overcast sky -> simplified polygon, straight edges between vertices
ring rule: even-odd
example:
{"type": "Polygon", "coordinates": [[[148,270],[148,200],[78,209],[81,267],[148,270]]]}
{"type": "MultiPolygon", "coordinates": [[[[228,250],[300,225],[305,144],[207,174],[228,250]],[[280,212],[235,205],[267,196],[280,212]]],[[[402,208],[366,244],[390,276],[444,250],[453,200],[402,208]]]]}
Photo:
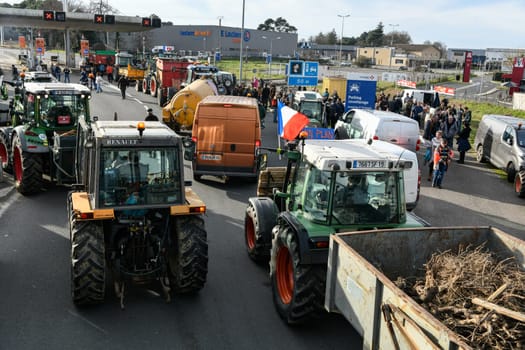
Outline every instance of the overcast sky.
{"type": "MultiPolygon", "coordinates": [[[[525,8],[523,0],[472,0],[398,1],[376,0],[367,1],[355,0],[332,0],[328,1],[314,0],[245,0],[245,29],[255,29],[268,18],[282,17],[298,29],[299,39],[307,39],[321,32],[326,33],[334,30],[340,37],[342,26],[342,19],[339,15],[351,14],[344,21],[344,37],[358,36],[363,32],[375,29],[379,22],[383,22],[385,33],[395,30],[409,33],[414,44],[421,44],[426,40],[443,42],[448,48],[525,48],[525,28],[523,24],[525,17],[525,8]],[[399,25],[394,28],[388,24],[399,25]]],[[[240,28],[242,23],[242,0],[155,0],[151,1],[137,0],[106,0],[123,15],[148,16],[155,13],[164,21],[170,21],[177,25],[218,25],[218,17],[223,16],[222,25],[240,28]]]]}

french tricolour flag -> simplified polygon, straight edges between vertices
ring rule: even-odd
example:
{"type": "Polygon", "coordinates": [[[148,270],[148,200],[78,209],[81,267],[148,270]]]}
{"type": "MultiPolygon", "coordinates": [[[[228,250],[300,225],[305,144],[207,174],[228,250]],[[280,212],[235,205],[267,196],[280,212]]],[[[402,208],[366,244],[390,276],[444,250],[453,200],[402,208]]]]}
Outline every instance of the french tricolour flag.
{"type": "Polygon", "coordinates": [[[278,100],[278,130],[280,137],[281,137],[287,140],[294,140],[304,128],[308,125],[309,121],[308,117],[301,113],[296,111],[293,109],[284,105],[285,104],[278,100]]]}

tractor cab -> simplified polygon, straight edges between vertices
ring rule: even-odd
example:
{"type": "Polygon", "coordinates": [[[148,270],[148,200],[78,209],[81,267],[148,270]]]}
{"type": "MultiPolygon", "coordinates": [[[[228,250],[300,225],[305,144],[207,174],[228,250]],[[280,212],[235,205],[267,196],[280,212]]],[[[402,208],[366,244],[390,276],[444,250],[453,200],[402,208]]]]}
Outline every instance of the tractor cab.
{"type": "Polygon", "coordinates": [[[82,85],[76,84],[52,83],[25,83],[22,92],[22,99],[20,103],[14,105],[13,112],[13,126],[31,122],[36,127],[43,128],[46,133],[56,131],[60,132],[75,129],[79,119],[89,117],[89,106],[90,92],[88,88],[82,85]]]}
{"type": "Polygon", "coordinates": [[[310,91],[298,91],[294,93],[294,98],[292,108],[300,112],[306,116],[310,119],[308,126],[311,127],[321,127],[324,123],[324,105],[322,96],[318,92],[310,91]]]}
{"type": "Polygon", "coordinates": [[[297,176],[291,187],[288,207],[297,212],[302,219],[322,225],[339,227],[379,225],[383,226],[404,224],[406,220],[406,214],[403,181],[403,169],[413,166],[412,162],[403,161],[395,162],[375,152],[371,145],[368,149],[362,144],[358,145],[346,142],[325,142],[320,143],[310,139],[303,148],[303,160],[297,164],[295,171],[297,176]]]}

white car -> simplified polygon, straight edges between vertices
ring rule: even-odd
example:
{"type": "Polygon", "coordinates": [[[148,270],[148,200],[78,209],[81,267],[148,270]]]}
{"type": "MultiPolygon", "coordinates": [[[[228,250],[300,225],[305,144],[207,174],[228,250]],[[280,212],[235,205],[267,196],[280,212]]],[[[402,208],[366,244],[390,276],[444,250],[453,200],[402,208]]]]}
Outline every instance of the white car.
{"type": "Polygon", "coordinates": [[[58,82],[58,80],[50,73],[42,71],[30,71],[28,72],[24,72],[25,76],[24,77],[24,82],[58,82]]]}

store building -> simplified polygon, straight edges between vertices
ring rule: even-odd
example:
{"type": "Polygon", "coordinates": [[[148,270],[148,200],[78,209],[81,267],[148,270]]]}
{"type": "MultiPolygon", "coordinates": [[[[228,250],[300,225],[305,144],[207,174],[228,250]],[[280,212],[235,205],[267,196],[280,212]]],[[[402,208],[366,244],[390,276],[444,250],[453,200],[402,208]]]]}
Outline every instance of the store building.
{"type": "Polygon", "coordinates": [[[184,56],[211,56],[216,52],[221,52],[222,57],[239,57],[241,40],[243,45],[243,55],[250,57],[265,57],[271,53],[274,58],[291,58],[295,56],[297,49],[298,33],[271,32],[244,28],[244,36],[243,39],[240,28],[208,25],[171,25],[163,23],[161,28],[142,33],[130,33],[130,35],[121,35],[119,46],[121,50],[136,51],[148,50],[153,47],[163,45],[175,47],[175,51],[184,56]]]}

